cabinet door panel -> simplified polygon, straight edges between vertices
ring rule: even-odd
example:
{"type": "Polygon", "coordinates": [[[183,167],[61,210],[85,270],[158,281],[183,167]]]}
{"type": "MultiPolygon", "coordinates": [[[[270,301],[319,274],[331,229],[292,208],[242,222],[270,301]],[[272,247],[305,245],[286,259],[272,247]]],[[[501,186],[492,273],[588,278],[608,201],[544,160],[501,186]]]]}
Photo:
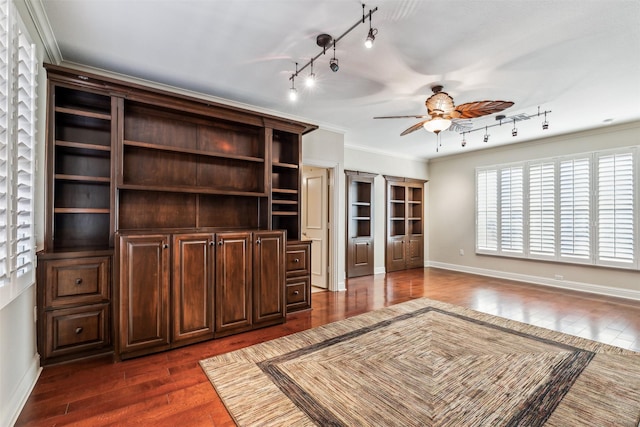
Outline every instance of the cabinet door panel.
{"type": "Polygon", "coordinates": [[[409,236],[408,241],[409,248],[407,254],[407,267],[411,268],[424,267],[423,249],[423,238],[420,236],[409,236]]]}
{"type": "Polygon", "coordinates": [[[141,235],[139,236],[122,236],[120,242],[120,317],[120,352],[124,353],[149,349],[157,350],[169,347],[169,318],[168,314],[169,264],[168,235],[141,235]]]}
{"type": "Polygon", "coordinates": [[[219,233],[216,237],[217,242],[216,251],[215,316],[215,332],[218,336],[250,329],[252,324],[251,309],[252,272],[251,267],[251,233],[219,233]]]}
{"type": "Polygon", "coordinates": [[[172,241],[172,249],[173,253],[172,262],[172,312],[173,316],[172,325],[172,343],[190,342],[213,338],[214,323],[213,314],[214,246],[214,238],[212,234],[186,234],[174,235],[172,241]]]}
{"type": "Polygon", "coordinates": [[[283,321],[285,316],[285,244],[283,232],[279,231],[261,232],[254,234],[254,258],[253,266],[254,284],[253,307],[253,325],[263,325],[271,323],[279,323],[283,321]]]}
{"type": "Polygon", "coordinates": [[[390,237],[392,238],[388,238],[387,249],[387,272],[405,269],[406,267],[406,253],[405,242],[403,237],[396,238],[390,237]]]}

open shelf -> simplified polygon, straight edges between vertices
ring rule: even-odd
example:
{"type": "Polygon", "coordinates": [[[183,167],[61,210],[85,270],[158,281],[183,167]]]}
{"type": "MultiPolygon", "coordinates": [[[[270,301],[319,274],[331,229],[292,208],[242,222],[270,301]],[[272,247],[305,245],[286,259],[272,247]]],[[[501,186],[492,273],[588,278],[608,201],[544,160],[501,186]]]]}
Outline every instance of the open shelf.
{"type": "Polygon", "coordinates": [[[193,154],[199,156],[238,160],[250,162],[264,163],[266,159],[262,158],[231,154],[221,153],[196,149],[182,148],[150,143],[136,141],[124,140],[124,146],[143,148],[151,150],[157,150],[178,153],[193,154]]]}

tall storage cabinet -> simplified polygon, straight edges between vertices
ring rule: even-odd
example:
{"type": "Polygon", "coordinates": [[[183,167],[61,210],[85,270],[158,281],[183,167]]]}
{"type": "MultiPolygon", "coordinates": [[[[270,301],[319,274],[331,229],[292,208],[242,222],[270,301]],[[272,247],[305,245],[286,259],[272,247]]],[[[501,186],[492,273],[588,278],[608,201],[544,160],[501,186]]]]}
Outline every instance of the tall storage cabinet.
{"type": "Polygon", "coordinates": [[[45,228],[44,249],[38,253],[38,345],[43,364],[113,352],[119,357],[131,357],[284,321],[286,240],[300,239],[300,188],[301,136],[316,126],[163,91],[102,76],[45,64],[48,75],[48,94],[45,228]],[[242,235],[250,243],[242,257],[228,255],[224,263],[217,258],[234,249],[227,233],[242,235]],[[228,283],[225,293],[220,293],[219,283],[228,283]],[[254,247],[258,240],[265,248],[254,247]]]}
{"type": "Polygon", "coordinates": [[[347,190],[347,266],[347,278],[355,277],[374,274],[374,238],[373,219],[374,207],[373,203],[374,197],[374,179],[377,174],[355,171],[345,170],[347,190]]]}
{"type": "Polygon", "coordinates": [[[385,176],[386,182],[387,219],[386,228],[386,271],[389,272],[406,269],[424,267],[424,226],[423,222],[424,208],[424,184],[428,181],[401,177],[385,176]]]}

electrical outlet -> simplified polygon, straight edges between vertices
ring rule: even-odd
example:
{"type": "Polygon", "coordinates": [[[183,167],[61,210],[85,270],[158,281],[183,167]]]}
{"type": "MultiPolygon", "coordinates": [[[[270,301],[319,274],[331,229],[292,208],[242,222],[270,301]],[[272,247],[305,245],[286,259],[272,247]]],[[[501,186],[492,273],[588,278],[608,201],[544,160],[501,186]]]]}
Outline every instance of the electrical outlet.
{"type": "Polygon", "coordinates": [[[464,251],[463,249],[459,249],[459,254],[460,256],[464,256],[464,251]]]}

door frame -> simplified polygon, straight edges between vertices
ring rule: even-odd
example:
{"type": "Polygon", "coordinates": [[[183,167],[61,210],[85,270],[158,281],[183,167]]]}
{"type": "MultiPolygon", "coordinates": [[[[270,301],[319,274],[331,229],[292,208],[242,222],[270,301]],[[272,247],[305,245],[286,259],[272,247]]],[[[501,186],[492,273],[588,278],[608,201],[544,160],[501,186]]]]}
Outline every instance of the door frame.
{"type": "Polygon", "coordinates": [[[328,270],[327,274],[328,278],[327,289],[330,291],[339,291],[338,272],[338,252],[337,248],[338,236],[339,205],[336,183],[340,167],[340,163],[314,159],[303,159],[303,166],[317,167],[327,169],[329,173],[327,181],[328,187],[327,201],[332,208],[328,212],[329,229],[328,256],[328,270]]]}

